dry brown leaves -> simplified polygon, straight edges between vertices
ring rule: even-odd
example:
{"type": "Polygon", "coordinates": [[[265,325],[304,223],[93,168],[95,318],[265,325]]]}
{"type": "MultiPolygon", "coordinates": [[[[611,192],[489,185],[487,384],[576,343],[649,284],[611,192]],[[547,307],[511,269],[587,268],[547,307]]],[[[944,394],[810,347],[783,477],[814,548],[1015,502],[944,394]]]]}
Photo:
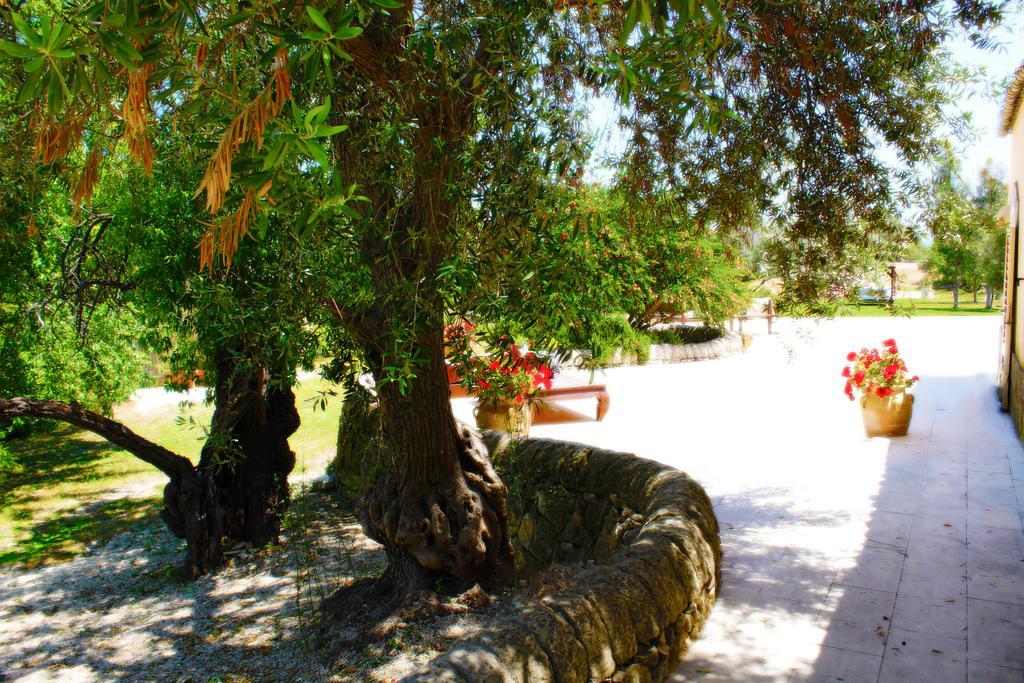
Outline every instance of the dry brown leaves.
{"type": "Polygon", "coordinates": [[[44,121],[38,127],[34,150],[37,158],[44,164],[50,164],[67,156],[78,144],[82,138],[83,132],[83,124],[82,119],[76,116],[71,116],[62,122],[44,121]]]}
{"type": "Polygon", "coordinates": [[[200,254],[200,269],[211,271],[219,253],[224,267],[229,267],[242,239],[248,234],[251,224],[255,220],[258,208],[257,201],[268,193],[271,185],[268,181],[258,192],[251,190],[247,191],[237,210],[215,222],[206,224],[209,228],[198,243],[200,254]]]}
{"type": "Polygon", "coordinates": [[[77,208],[89,202],[93,195],[98,178],[99,170],[99,164],[102,157],[102,150],[98,146],[91,149],[85,163],[74,187],[73,200],[74,206],[77,208]]]}
{"type": "Polygon", "coordinates": [[[141,163],[147,174],[151,176],[154,151],[146,131],[150,109],[147,81],[152,69],[152,65],[145,65],[136,69],[132,69],[127,72],[127,90],[121,114],[125,124],[125,138],[128,144],[130,154],[141,163]]]}
{"type": "Polygon", "coordinates": [[[262,147],[264,132],[268,123],[280,113],[290,95],[290,77],[287,67],[286,53],[282,50],[277,57],[273,77],[261,93],[239,114],[234,118],[221,138],[216,152],[210,161],[195,196],[205,191],[207,196],[206,207],[211,214],[220,209],[230,184],[232,159],[241,144],[255,140],[258,148],[262,147]]]}
{"type": "MultiPolygon", "coordinates": [[[[212,214],[220,210],[230,185],[232,160],[241,144],[255,140],[258,149],[262,147],[264,134],[268,123],[280,113],[291,94],[286,52],[282,49],[277,55],[273,76],[263,91],[234,118],[221,138],[216,151],[208,165],[196,194],[206,193],[206,208],[212,214]]],[[[258,192],[248,191],[238,209],[233,213],[212,224],[199,242],[201,268],[211,269],[219,253],[225,266],[229,266],[241,239],[248,233],[249,225],[256,215],[257,199],[265,195],[270,187],[269,183],[258,192]]]]}

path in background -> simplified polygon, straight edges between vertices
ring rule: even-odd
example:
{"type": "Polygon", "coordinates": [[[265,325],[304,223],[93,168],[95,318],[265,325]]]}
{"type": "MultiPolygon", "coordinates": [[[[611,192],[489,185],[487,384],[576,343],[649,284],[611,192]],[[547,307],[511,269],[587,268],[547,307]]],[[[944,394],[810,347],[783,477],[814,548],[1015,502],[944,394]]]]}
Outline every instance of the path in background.
{"type": "MultiPolygon", "coordinates": [[[[604,422],[535,426],[533,436],[568,439],[636,453],[681,468],[703,484],[714,501],[722,528],[724,559],[722,592],[702,637],[688,653],[676,680],[731,681],[1024,681],[1024,536],[1021,513],[1024,496],[1024,454],[1008,417],[999,412],[994,387],[1000,317],[780,321],[777,336],[757,335],[749,353],[719,361],[608,370],[603,378],[611,393],[611,410],[604,422]],[[840,373],[848,351],[878,344],[895,336],[911,371],[921,375],[910,435],[899,439],[864,439],[858,407],[843,396],[840,373]]],[[[471,419],[471,401],[461,400],[455,407],[461,419],[471,419]]],[[[590,414],[592,407],[581,402],[579,410],[590,414]]]]}

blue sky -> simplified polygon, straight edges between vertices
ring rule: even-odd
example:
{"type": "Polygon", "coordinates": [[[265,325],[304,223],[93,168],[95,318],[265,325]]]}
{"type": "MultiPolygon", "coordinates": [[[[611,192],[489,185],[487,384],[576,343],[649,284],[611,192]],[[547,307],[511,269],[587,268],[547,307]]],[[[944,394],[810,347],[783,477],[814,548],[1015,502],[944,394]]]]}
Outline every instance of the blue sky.
{"type": "MultiPolygon", "coordinates": [[[[957,144],[961,152],[965,177],[973,184],[987,160],[991,160],[1005,172],[1009,163],[1009,149],[1008,138],[999,136],[999,126],[1005,93],[1002,88],[989,87],[976,92],[967,92],[957,101],[957,108],[970,114],[977,135],[975,139],[957,144]]],[[[1000,44],[996,50],[978,50],[962,39],[951,42],[950,49],[955,59],[962,63],[982,68],[991,86],[1007,80],[1024,61],[1024,9],[1021,2],[1013,2],[1007,20],[994,37],[1000,44]]]]}

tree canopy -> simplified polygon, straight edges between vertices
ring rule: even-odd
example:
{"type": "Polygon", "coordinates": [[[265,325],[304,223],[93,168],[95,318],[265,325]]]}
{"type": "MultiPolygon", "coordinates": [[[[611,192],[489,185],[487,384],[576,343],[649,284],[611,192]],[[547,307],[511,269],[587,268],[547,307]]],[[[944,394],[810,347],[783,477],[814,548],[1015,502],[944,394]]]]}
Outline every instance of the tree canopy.
{"type": "Polygon", "coordinates": [[[168,155],[194,155],[205,168],[195,184],[209,222],[195,245],[216,311],[284,344],[309,328],[292,311],[333,315],[340,330],[332,339],[352,346],[376,381],[387,467],[365,495],[359,513],[366,532],[385,545],[392,563],[384,583],[404,587],[429,584],[438,573],[467,579],[494,574],[510,561],[505,489],[475,436],[454,422],[448,399],[442,332],[445,320],[464,313],[499,318],[554,343],[559,326],[539,327],[535,303],[546,299],[552,249],[533,248],[553,232],[554,208],[573,213],[579,205],[557,199],[582,178],[592,149],[585,122],[592,97],[616,98],[632,136],[618,175],[623,221],[654,216],[658,230],[692,226],[694,240],[715,238],[720,245],[768,217],[778,266],[793,300],[815,301],[834,284],[849,250],[895,239],[891,210],[901,178],[879,161],[879,149],[891,146],[910,165],[928,155],[942,98],[943,38],[958,25],[982,32],[999,18],[1002,4],[959,0],[950,11],[941,2],[650,2],[336,0],[323,2],[175,3],[117,0],[103,3],[22,4],[4,9],[2,50],[16,65],[11,78],[39,159],[67,178],[74,205],[87,205],[107,164],[127,153],[145,174],[158,176],[168,155]],[[299,282],[312,282],[297,309],[264,303],[287,281],[289,267],[299,282]],[[269,255],[271,274],[245,266],[250,242],[269,255]],[[297,244],[308,248],[309,264],[280,257],[274,245],[297,244]],[[218,300],[226,282],[240,286],[218,300]],[[502,296],[518,287],[530,296],[502,296]]]}

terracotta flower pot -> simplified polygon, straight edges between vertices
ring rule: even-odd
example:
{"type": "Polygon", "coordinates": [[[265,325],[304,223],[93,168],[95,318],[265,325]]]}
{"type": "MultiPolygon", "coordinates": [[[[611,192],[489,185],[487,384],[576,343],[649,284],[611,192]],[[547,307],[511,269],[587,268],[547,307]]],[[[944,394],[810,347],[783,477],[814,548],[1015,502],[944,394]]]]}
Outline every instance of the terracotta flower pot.
{"type": "Polygon", "coordinates": [[[900,390],[889,396],[881,398],[873,394],[865,394],[860,400],[865,433],[867,437],[882,436],[903,436],[907,434],[912,415],[914,399],[913,395],[900,390]]]}
{"type": "Polygon", "coordinates": [[[520,405],[512,404],[504,404],[497,406],[479,402],[474,411],[478,428],[504,432],[523,436],[527,436],[532,422],[532,409],[526,402],[520,405]]]}

